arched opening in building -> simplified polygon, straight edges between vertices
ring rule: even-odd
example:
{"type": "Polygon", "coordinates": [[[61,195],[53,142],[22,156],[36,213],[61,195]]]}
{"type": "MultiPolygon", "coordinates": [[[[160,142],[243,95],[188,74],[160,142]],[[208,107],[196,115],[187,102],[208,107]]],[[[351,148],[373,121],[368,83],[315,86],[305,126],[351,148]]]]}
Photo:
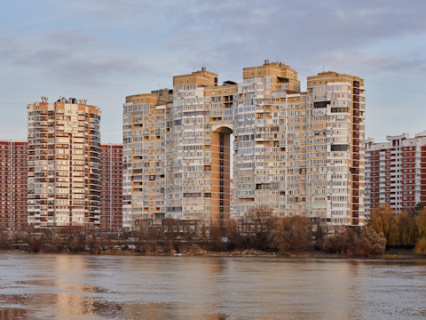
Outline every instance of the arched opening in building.
{"type": "Polygon", "coordinates": [[[213,129],[212,136],[212,149],[211,178],[212,186],[211,199],[212,213],[211,218],[212,226],[218,226],[222,228],[228,226],[231,212],[231,188],[230,184],[232,167],[231,166],[233,151],[231,140],[231,136],[233,132],[231,128],[224,126],[213,129]]]}

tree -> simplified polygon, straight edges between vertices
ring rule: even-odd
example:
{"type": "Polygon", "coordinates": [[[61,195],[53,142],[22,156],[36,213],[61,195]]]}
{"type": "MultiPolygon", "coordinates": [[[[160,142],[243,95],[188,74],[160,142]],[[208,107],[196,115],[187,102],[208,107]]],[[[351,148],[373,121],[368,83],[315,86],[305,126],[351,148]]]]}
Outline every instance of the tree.
{"type": "Polygon", "coordinates": [[[179,221],[178,221],[175,219],[168,217],[163,220],[163,224],[164,236],[167,240],[174,240],[179,234],[179,221]]]}
{"type": "Polygon", "coordinates": [[[42,231],[44,238],[45,241],[50,242],[55,238],[56,234],[55,229],[51,228],[46,228],[42,230],[42,231]]]}
{"type": "Polygon", "coordinates": [[[331,253],[337,253],[342,254],[347,253],[347,235],[346,231],[343,233],[336,233],[332,236],[324,240],[323,250],[327,251],[331,253]]]}
{"type": "Polygon", "coordinates": [[[229,250],[233,250],[238,248],[241,249],[244,247],[244,238],[238,230],[238,226],[235,220],[230,220],[227,232],[228,241],[227,248],[229,250]]]}
{"type": "Polygon", "coordinates": [[[425,255],[426,257],[426,237],[422,237],[424,238],[420,238],[415,247],[415,252],[419,254],[425,255]]]}
{"type": "Polygon", "coordinates": [[[323,248],[324,243],[326,234],[327,234],[327,226],[319,222],[316,222],[316,223],[312,225],[312,234],[315,239],[315,249],[319,250],[323,248]]]}
{"type": "Polygon", "coordinates": [[[398,241],[399,245],[406,246],[414,246],[416,242],[417,234],[417,230],[415,223],[415,219],[409,215],[409,213],[404,211],[398,214],[396,218],[396,221],[398,233],[398,241]]]}
{"type": "Polygon", "coordinates": [[[389,246],[407,246],[411,247],[415,245],[419,239],[426,235],[426,209],[421,209],[421,205],[416,206],[419,210],[416,215],[411,215],[407,212],[403,211],[398,214],[388,207],[384,206],[374,209],[372,213],[369,226],[379,233],[383,233],[389,246]]]}
{"type": "Polygon", "coordinates": [[[251,248],[258,250],[268,250],[269,246],[268,241],[268,235],[270,231],[270,226],[273,219],[271,216],[271,210],[263,208],[258,208],[250,211],[249,215],[242,218],[239,221],[241,225],[242,231],[245,237],[246,247],[251,248]]]}
{"type": "Polygon", "coordinates": [[[413,213],[414,216],[418,216],[419,213],[424,209],[424,205],[422,203],[418,202],[414,208],[413,213]]]}
{"type": "Polygon", "coordinates": [[[89,237],[91,238],[87,240],[87,245],[90,253],[93,254],[99,254],[100,252],[100,243],[97,239],[96,236],[89,237]]]}
{"type": "Polygon", "coordinates": [[[28,250],[33,253],[36,253],[40,251],[42,246],[42,242],[40,238],[40,234],[36,233],[33,227],[28,227],[26,231],[26,235],[25,242],[28,243],[28,250]]]}
{"type": "Polygon", "coordinates": [[[417,234],[419,238],[425,237],[426,239],[426,208],[423,208],[423,209],[419,211],[418,216],[414,219],[416,220],[417,234]]]}
{"type": "Polygon", "coordinates": [[[399,234],[397,226],[395,213],[393,209],[392,209],[386,205],[375,208],[370,215],[370,221],[369,225],[374,230],[379,233],[383,233],[388,242],[389,245],[399,245],[399,234]]]}
{"type": "Polygon", "coordinates": [[[222,239],[223,235],[221,227],[216,225],[214,225],[210,227],[210,242],[209,244],[210,250],[218,252],[218,251],[223,252],[221,251],[225,251],[226,246],[224,242],[222,242],[222,239]]]}
{"type": "Polygon", "coordinates": [[[331,237],[326,239],[324,243],[324,250],[334,253],[345,254],[351,256],[374,256],[383,254],[385,252],[386,244],[386,240],[383,233],[377,233],[373,228],[369,227],[357,228],[351,227],[346,229],[344,233],[337,233],[331,237]]]}
{"type": "Polygon", "coordinates": [[[383,234],[384,233],[378,233],[372,228],[368,226],[364,227],[361,234],[363,242],[364,252],[368,255],[380,255],[385,253],[386,247],[386,239],[383,234]]]}
{"type": "Polygon", "coordinates": [[[306,218],[299,216],[292,216],[294,217],[276,218],[271,218],[270,229],[268,239],[269,248],[277,250],[281,253],[285,254],[291,251],[296,252],[300,252],[305,251],[311,240],[312,236],[311,231],[311,227],[306,218]]]}
{"type": "Polygon", "coordinates": [[[0,249],[3,250],[8,250],[12,248],[12,246],[11,242],[8,238],[8,236],[6,232],[4,232],[0,231],[0,249]]]}

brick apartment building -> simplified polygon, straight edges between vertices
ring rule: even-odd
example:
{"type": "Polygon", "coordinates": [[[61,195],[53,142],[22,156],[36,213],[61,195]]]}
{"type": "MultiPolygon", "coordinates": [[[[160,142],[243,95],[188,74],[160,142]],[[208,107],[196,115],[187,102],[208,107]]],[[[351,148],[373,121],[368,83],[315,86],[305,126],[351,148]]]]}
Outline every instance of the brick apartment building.
{"type": "Polygon", "coordinates": [[[374,139],[369,139],[366,143],[366,195],[365,199],[366,213],[368,214],[375,208],[381,205],[388,205],[397,212],[413,210],[416,204],[420,203],[426,206],[426,130],[410,138],[409,134],[404,134],[397,136],[386,136],[388,142],[374,143],[374,139]]]}
{"type": "Polygon", "coordinates": [[[101,173],[100,177],[101,185],[101,193],[100,228],[102,231],[115,232],[122,230],[122,216],[123,194],[123,181],[122,177],[123,173],[123,149],[122,145],[114,144],[101,144],[101,173]]]}
{"type": "Polygon", "coordinates": [[[27,141],[3,141],[0,141],[0,230],[22,230],[26,228],[27,224],[27,141]]]}

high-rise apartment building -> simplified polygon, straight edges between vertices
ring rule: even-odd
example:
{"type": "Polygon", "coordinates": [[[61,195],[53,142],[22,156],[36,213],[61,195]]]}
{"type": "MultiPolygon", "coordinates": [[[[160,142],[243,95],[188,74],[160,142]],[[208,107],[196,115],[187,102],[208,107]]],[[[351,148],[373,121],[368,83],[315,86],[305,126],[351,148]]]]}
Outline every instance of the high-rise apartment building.
{"type": "Polygon", "coordinates": [[[198,222],[205,225],[225,225],[230,216],[230,198],[231,157],[233,153],[233,208],[236,217],[250,215],[259,210],[269,210],[273,216],[300,215],[324,221],[332,225],[358,225],[364,223],[364,120],[365,102],[363,80],[357,77],[331,72],[325,72],[308,78],[307,92],[300,93],[300,83],[294,70],[280,62],[272,63],[266,60],[263,66],[243,68],[243,83],[227,81],[219,86],[217,74],[203,70],[173,78],[173,90],[161,90],[127,97],[123,109],[123,133],[125,172],[124,182],[125,226],[132,229],[135,221],[148,219],[155,223],[167,217],[198,222]]]}
{"type": "Polygon", "coordinates": [[[369,215],[373,209],[381,205],[388,205],[397,212],[404,211],[409,211],[415,208],[416,204],[420,203],[426,206],[426,130],[410,138],[409,134],[404,134],[397,136],[386,136],[388,142],[374,143],[373,138],[366,141],[366,195],[365,199],[366,213],[369,215]]]}
{"type": "Polygon", "coordinates": [[[122,145],[116,144],[101,144],[101,171],[100,175],[101,191],[100,198],[101,202],[100,215],[100,228],[102,231],[115,232],[121,231],[123,227],[122,218],[123,196],[123,149],[122,145]]]}
{"type": "Polygon", "coordinates": [[[97,106],[86,105],[86,100],[69,99],[61,98],[52,104],[48,103],[46,97],[42,97],[42,102],[33,102],[27,106],[28,118],[28,223],[35,227],[46,227],[76,225],[85,225],[99,227],[100,221],[100,123],[101,111],[97,106]]]}
{"type": "Polygon", "coordinates": [[[172,101],[172,91],[165,89],[146,94],[135,95],[127,97],[123,109],[123,164],[124,168],[123,181],[123,227],[127,229],[134,228],[135,222],[143,220],[158,223],[165,218],[166,210],[166,166],[167,162],[166,151],[166,139],[167,133],[173,134],[167,126],[169,105],[172,101]]]}
{"type": "Polygon", "coordinates": [[[25,229],[27,225],[27,141],[0,141],[0,230],[10,230],[12,231],[25,229]]]}
{"type": "Polygon", "coordinates": [[[364,223],[364,121],[365,101],[363,80],[357,77],[331,72],[325,72],[307,78],[307,92],[301,93],[297,73],[289,67],[281,63],[269,63],[267,60],[263,66],[243,69],[243,83],[238,86],[238,106],[234,110],[234,134],[235,138],[234,163],[234,209],[238,215],[246,215],[257,208],[270,210],[272,215],[281,216],[299,215],[325,222],[331,225],[358,225],[364,223]]]}

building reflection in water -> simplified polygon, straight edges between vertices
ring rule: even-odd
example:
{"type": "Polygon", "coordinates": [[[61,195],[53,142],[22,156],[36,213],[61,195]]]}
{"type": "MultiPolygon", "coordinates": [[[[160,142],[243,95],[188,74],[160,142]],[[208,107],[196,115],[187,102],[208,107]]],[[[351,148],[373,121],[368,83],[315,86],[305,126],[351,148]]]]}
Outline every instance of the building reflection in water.
{"type": "Polygon", "coordinates": [[[220,290],[214,286],[226,269],[226,260],[213,258],[203,259],[199,257],[144,257],[142,266],[140,259],[128,260],[134,262],[134,266],[127,264],[126,269],[136,270],[134,276],[139,276],[138,286],[132,286],[131,291],[138,303],[126,303],[123,307],[122,318],[132,318],[142,315],[147,319],[197,319],[201,314],[206,319],[227,319],[226,315],[220,313],[218,309],[220,305],[220,290]],[[157,275],[152,279],[153,274],[157,275]]]}
{"type": "Polygon", "coordinates": [[[85,263],[86,257],[75,255],[58,255],[57,260],[55,264],[56,268],[55,273],[55,287],[60,289],[56,296],[56,313],[60,318],[64,317],[65,318],[70,315],[80,315],[93,314],[93,305],[95,300],[91,295],[85,293],[92,291],[92,287],[90,286],[90,282],[85,281],[85,263]]]}
{"type": "Polygon", "coordinates": [[[334,264],[327,260],[310,261],[294,259],[288,260],[265,258],[236,258],[162,257],[101,257],[70,255],[53,255],[38,264],[39,271],[43,271],[40,278],[26,281],[25,286],[38,286],[38,294],[18,296],[13,299],[22,300],[23,305],[34,306],[41,305],[50,307],[53,314],[59,319],[72,318],[77,319],[81,316],[94,316],[133,319],[141,317],[151,319],[195,319],[197,315],[202,315],[206,319],[227,319],[230,314],[249,315],[260,315],[264,318],[274,318],[283,316],[282,309],[286,309],[286,316],[290,318],[305,318],[314,313],[318,318],[350,318],[357,317],[357,310],[353,305],[363,305],[363,299],[356,279],[362,276],[363,265],[355,261],[334,264]]]}
{"type": "Polygon", "coordinates": [[[424,265],[403,265],[364,260],[332,259],[309,259],[261,257],[166,257],[55,255],[21,255],[4,253],[0,265],[0,319],[101,319],[105,318],[124,319],[225,319],[358,319],[375,318],[383,312],[389,315],[419,315],[423,312],[421,299],[426,293],[424,265]]]}
{"type": "Polygon", "coordinates": [[[23,309],[13,308],[7,308],[5,309],[0,309],[0,319],[26,319],[27,311],[23,309]]]}

